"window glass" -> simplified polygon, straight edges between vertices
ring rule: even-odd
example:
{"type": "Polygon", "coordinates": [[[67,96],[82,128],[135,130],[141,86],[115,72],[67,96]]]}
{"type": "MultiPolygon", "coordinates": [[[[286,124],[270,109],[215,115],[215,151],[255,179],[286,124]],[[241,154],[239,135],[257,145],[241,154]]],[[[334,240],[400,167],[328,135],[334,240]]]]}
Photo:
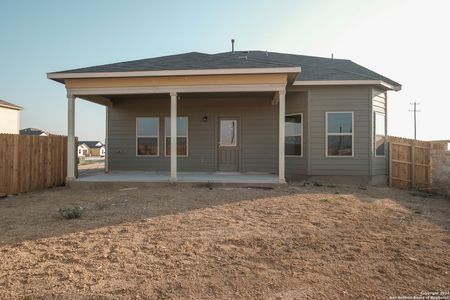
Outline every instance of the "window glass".
{"type": "Polygon", "coordinates": [[[328,113],[328,133],[352,133],[352,113],[346,112],[332,112],[328,113]]]}
{"type": "Polygon", "coordinates": [[[302,139],[302,114],[296,115],[285,116],[285,155],[296,156],[302,156],[302,143],[301,145],[302,139]]]}
{"type": "Polygon", "coordinates": [[[385,132],[385,114],[375,113],[375,152],[376,156],[384,156],[385,154],[385,139],[386,141],[385,132]]]}
{"type": "Polygon", "coordinates": [[[350,135],[330,135],[326,138],[328,138],[328,156],[352,156],[352,136],[350,135]]]}
{"type": "MultiPolygon", "coordinates": [[[[177,117],[177,156],[187,156],[188,150],[188,117],[177,117]]],[[[165,146],[166,156],[170,156],[171,152],[171,126],[170,117],[166,117],[165,120],[165,146]]]]}
{"type": "Polygon", "coordinates": [[[158,138],[154,137],[139,137],[137,138],[138,148],[138,155],[151,155],[155,156],[158,155],[158,148],[157,150],[158,144],[158,138]]]}
{"type": "MultiPolygon", "coordinates": [[[[177,137],[177,156],[186,156],[187,154],[187,137],[177,137]]],[[[170,137],[166,137],[166,156],[170,156],[171,152],[171,139],[170,137]]]]}
{"type": "Polygon", "coordinates": [[[288,136],[290,137],[286,137],[285,144],[285,154],[288,155],[296,155],[301,156],[302,154],[301,136],[288,136]]]}
{"type": "Polygon", "coordinates": [[[159,118],[155,117],[137,117],[136,120],[136,128],[137,150],[137,155],[145,155],[158,156],[158,146],[159,136],[158,132],[159,118]]]}
{"type": "Polygon", "coordinates": [[[288,136],[301,135],[302,133],[302,115],[291,115],[285,117],[285,135],[288,136]]]}
{"type": "Polygon", "coordinates": [[[220,146],[236,146],[237,142],[236,143],[237,135],[237,121],[235,120],[220,120],[220,146]]]}
{"type": "Polygon", "coordinates": [[[352,156],[353,146],[353,114],[350,112],[329,112],[326,114],[327,118],[327,137],[326,135],[327,143],[327,147],[326,151],[328,156],[352,156]]]}
{"type": "Polygon", "coordinates": [[[158,136],[158,118],[154,117],[141,117],[137,118],[137,136],[158,136]]]}
{"type": "MultiPolygon", "coordinates": [[[[182,136],[186,137],[188,134],[188,118],[186,117],[177,117],[177,136],[182,136]]],[[[166,117],[165,120],[165,135],[166,137],[170,137],[171,135],[171,126],[170,117],[166,117]]]]}

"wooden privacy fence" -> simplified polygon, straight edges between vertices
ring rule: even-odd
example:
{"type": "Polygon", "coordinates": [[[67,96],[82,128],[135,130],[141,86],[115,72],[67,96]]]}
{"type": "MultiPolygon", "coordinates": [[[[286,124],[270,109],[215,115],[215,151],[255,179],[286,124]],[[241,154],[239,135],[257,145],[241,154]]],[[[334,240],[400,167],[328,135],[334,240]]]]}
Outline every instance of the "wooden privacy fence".
{"type": "Polygon", "coordinates": [[[67,171],[67,136],[34,136],[7,134],[0,134],[0,195],[16,194],[61,185],[65,182],[67,171]]]}
{"type": "Polygon", "coordinates": [[[389,136],[389,186],[406,189],[410,188],[431,189],[431,142],[421,141],[397,137],[389,136]]]}

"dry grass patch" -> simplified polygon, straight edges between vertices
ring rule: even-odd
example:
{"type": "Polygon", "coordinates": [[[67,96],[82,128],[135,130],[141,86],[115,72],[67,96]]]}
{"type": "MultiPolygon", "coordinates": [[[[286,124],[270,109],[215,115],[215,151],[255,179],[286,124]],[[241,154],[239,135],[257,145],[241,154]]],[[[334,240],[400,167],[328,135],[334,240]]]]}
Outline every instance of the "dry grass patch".
{"type": "Polygon", "coordinates": [[[384,298],[391,296],[416,295],[424,291],[448,290],[450,274],[449,201],[444,199],[415,197],[405,192],[383,188],[361,188],[344,186],[302,186],[291,185],[271,190],[197,187],[166,187],[146,189],[104,190],[74,192],[64,188],[0,199],[0,297],[5,299],[18,298],[90,298],[115,299],[119,297],[160,299],[211,298],[315,299],[384,298]],[[71,205],[83,206],[85,210],[81,218],[68,221],[58,216],[58,208],[71,205]]]}

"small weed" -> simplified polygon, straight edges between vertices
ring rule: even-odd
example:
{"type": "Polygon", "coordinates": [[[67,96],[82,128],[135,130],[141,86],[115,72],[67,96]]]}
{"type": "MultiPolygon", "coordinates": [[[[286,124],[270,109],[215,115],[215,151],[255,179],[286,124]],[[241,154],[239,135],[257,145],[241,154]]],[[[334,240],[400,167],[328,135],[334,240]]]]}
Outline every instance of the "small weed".
{"type": "Polygon", "coordinates": [[[335,191],[334,194],[339,194],[339,192],[337,191],[335,191]]]}
{"type": "Polygon", "coordinates": [[[323,198],[319,200],[322,202],[324,202],[331,203],[336,201],[333,199],[327,198],[323,198]]]}
{"type": "Polygon", "coordinates": [[[326,186],[330,188],[334,188],[337,186],[333,184],[329,184],[329,185],[326,186]]]}
{"type": "Polygon", "coordinates": [[[319,182],[314,182],[313,185],[317,187],[319,187],[323,186],[323,184],[319,182]]]}
{"type": "Polygon", "coordinates": [[[59,209],[59,213],[66,219],[73,219],[81,217],[82,214],[84,210],[84,208],[80,206],[75,206],[73,207],[67,207],[59,209]]]}
{"type": "Polygon", "coordinates": [[[363,190],[367,190],[367,187],[365,186],[360,185],[359,187],[358,185],[358,189],[363,190]]]}
{"type": "Polygon", "coordinates": [[[95,205],[95,206],[98,210],[102,210],[106,208],[107,208],[108,205],[105,203],[96,202],[95,205]]]}

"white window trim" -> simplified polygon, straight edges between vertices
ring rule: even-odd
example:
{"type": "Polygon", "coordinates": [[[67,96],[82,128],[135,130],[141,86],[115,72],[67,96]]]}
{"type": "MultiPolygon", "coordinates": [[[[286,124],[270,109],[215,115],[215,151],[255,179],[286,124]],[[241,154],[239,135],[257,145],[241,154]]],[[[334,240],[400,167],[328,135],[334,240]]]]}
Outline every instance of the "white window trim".
{"type": "MultiPolygon", "coordinates": [[[[285,117],[299,115],[301,116],[301,135],[300,133],[301,139],[301,155],[286,155],[285,153],[285,157],[302,158],[303,158],[304,154],[304,144],[303,140],[304,132],[304,125],[303,127],[304,122],[303,113],[291,113],[289,114],[285,114],[285,117]]],[[[285,136],[286,138],[286,135],[285,136]]]]}
{"type": "Polygon", "coordinates": [[[325,157],[330,158],[354,158],[355,153],[354,152],[354,112],[352,111],[328,111],[326,112],[325,113],[325,157]],[[351,133],[328,133],[328,114],[331,113],[351,113],[352,117],[352,128],[351,133]],[[329,134],[331,136],[346,136],[351,135],[352,137],[352,155],[350,156],[336,155],[328,155],[328,138],[329,134]]]}
{"type": "Polygon", "coordinates": [[[374,153],[375,157],[385,158],[386,157],[387,147],[386,148],[387,143],[386,124],[386,114],[384,113],[375,111],[374,114],[374,127],[373,125],[374,131],[373,137],[374,153]],[[385,141],[384,142],[384,155],[377,155],[376,152],[376,139],[377,135],[376,130],[376,114],[384,116],[384,121],[385,125],[384,136],[385,141]]]}
{"type": "Polygon", "coordinates": [[[140,117],[136,117],[135,124],[136,129],[135,130],[135,137],[136,157],[159,157],[160,145],[159,140],[160,140],[159,136],[160,134],[159,129],[160,131],[160,118],[156,116],[142,116],[140,117]],[[137,134],[138,128],[138,119],[141,118],[156,118],[157,120],[157,136],[138,136],[138,132],[137,134]],[[138,138],[154,138],[156,137],[157,139],[157,154],[155,155],[139,155],[138,152],[138,138]]]}
{"type": "MultiPolygon", "coordinates": [[[[189,117],[187,116],[177,116],[177,118],[180,117],[186,118],[187,120],[187,131],[186,129],[187,135],[185,136],[179,136],[177,133],[177,138],[180,137],[186,137],[186,155],[178,155],[177,153],[177,157],[188,157],[189,155],[189,117]]],[[[167,117],[170,121],[170,116],[165,116],[164,119],[164,156],[167,157],[171,157],[171,155],[166,153],[167,142],[167,138],[171,136],[166,136],[165,120],[167,117]]]]}

